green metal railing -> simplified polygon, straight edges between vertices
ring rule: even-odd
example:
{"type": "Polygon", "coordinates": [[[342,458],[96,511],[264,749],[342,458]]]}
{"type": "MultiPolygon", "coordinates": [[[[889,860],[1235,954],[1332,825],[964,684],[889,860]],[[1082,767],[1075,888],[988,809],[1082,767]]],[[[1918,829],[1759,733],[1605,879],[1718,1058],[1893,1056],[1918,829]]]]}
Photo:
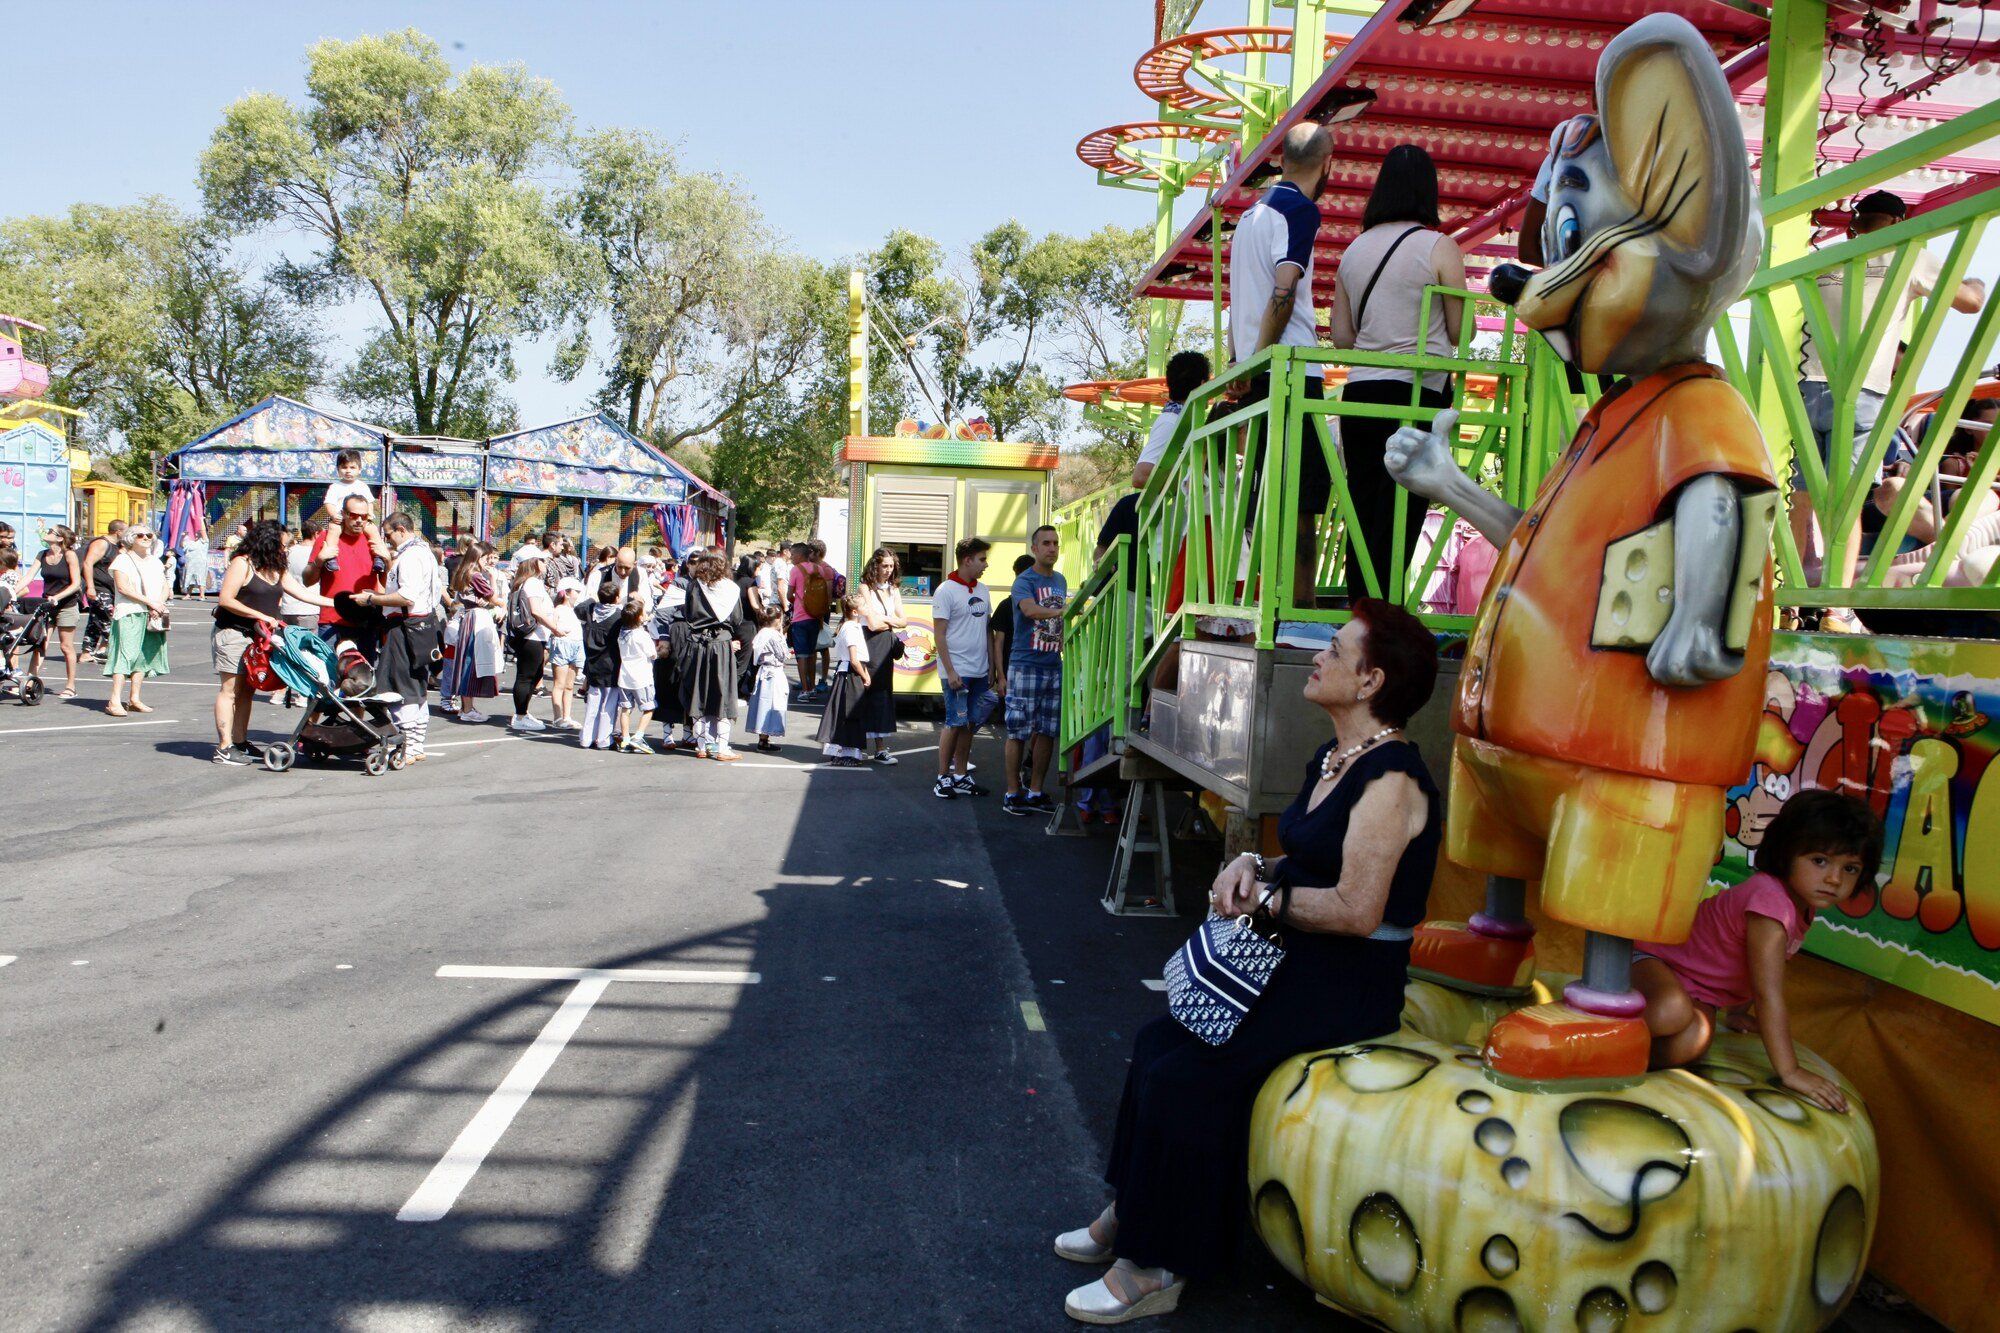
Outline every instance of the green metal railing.
{"type": "MultiPolygon", "coordinates": [[[[1542,341],[1508,320],[1502,333],[1479,335],[1468,316],[1453,355],[1406,356],[1325,349],[1269,348],[1196,391],[1140,500],[1139,590],[1144,622],[1136,625],[1135,673],[1144,673],[1172,639],[1192,634],[1195,617],[1221,617],[1250,623],[1258,646],[1272,647],[1280,620],[1339,624],[1349,612],[1310,604],[1341,593],[1384,596],[1410,608],[1441,629],[1464,629],[1470,618],[1424,612],[1422,597],[1443,551],[1440,540],[1406,563],[1366,549],[1332,430],[1307,423],[1365,417],[1426,424],[1437,411],[1419,404],[1419,379],[1425,372],[1449,372],[1460,419],[1458,461],[1512,503],[1524,505],[1576,419],[1561,365],[1542,341]],[[1412,373],[1408,404],[1373,404],[1307,396],[1307,383],[1330,366],[1396,368],[1412,373]],[[1330,514],[1299,515],[1300,448],[1320,448],[1333,481],[1330,514]],[[1301,521],[1318,523],[1319,572],[1309,598],[1298,595],[1293,557],[1301,521]],[[1271,387],[1264,399],[1242,406],[1238,391],[1266,373],[1271,387]],[[1491,377],[1492,398],[1473,398],[1466,393],[1466,375],[1491,377]],[[1350,547],[1366,586],[1351,590],[1342,583],[1350,547]],[[1544,401],[1546,410],[1531,425],[1529,401],[1544,401]]],[[[1427,326],[1430,302],[1446,297],[1464,298],[1470,315],[1487,299],[1471,292],[1433,287],[1424,292],[1421,327],[1427,326]]],[[[1408,519],[1399,505],[1391,521],[1391,550],[1403,550],[1408,519]]]]}
{"type": "Polygon", "coordinates": [[[1067,770],[1070,750],[1100,728],[1109,726],[1112,739],[1124,738],[1131,706],[1136,702],[1129,665],[1132,642],[1133,605],[1129,578],[1131,538],[1120,536],[1079,587],[1073,588],[1063,617],[1064,659],[1060,745],[1067,770]]]}
{"type": "MultiPolygon", "coordinates": [[[[1114,484],[1083,496],[1059,508],[1050,516],[1049,523],[1058,531],[1059,553],[1056,567],[1073,589],[1081,584],[1094,567],[1095,543],[1110,508],[1130,487],[1114,484]]],[[[993,571],[991,577],[1012,583],[1011,571],[993,571]]]]}
{"type": "MultiPolygon", "coordinates": [[[[1968,580],[1963,554],[1999,471],[2000,439],[1990,434],[1979,445],[1949,516],[1939,523],[1938,464],[2000,334],[2000,304],[1986,300],[1901,481],[1879,488],[1875,478],[1900,430],[1913,435],[1906,413],[1980,240],[2000,206],[2000,187],[1759,272],[1746,293],[1747,337],[1726,320],[1716,332],[1725,371],[1759,413],[1781,482],[1795,461],[1804,489],[1790,498],[1815,518],[1825,559],[1815,571],[1789,525],[1779,525],[1774,538],[1782,604],[1891,609],[2000,610],[2000,561],[1977,561],[1978,577],[1968,580]],[[1908,341],[1858,459],[1845,447],[1832,447],[1823,462],[1811,429],[1800,381],[1804,364],[1798,351],[1801,322],[1823,367],[1833,407],[1830,440],[1854,440],[1858,400],[1876,350],[1886,342],[1908,341]],[[1914,294],[1905,323],[1902,297],[1918,273],[1919,253],[1939,238],[1950,241],[1929,294],[1914,294]],[[1884,521],[1865,554],[1858,549],[1863,515],[1873,505],[1884,521]],[[1880,275],[1874,301],[1845,299],[1844,293],[1862,293],[1870,271],[1880,275]],[[1827,291],[1844,294],[1830,312],[1827,291]],[[1851,581],[1846,566],[1858,556],[1861,560],[1851,581]]],[[[1820,192],[1781,196],[1766,213],[1776,221],[1818,201],[1820,192]]]]}

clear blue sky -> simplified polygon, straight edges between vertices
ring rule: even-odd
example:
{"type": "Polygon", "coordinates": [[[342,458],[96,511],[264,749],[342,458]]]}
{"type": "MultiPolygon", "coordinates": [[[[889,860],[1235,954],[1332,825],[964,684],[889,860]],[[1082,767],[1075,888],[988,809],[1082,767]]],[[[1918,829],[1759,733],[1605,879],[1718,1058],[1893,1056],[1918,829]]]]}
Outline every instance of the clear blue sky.
{"type": "MultiPolygon", "coordinates": [[[[583,126],[626,125],[655,131],[680,143],[688,166],[738,174],[797,250],[831,261],[870,248],[893,226],[913,227],[955,247],[1010,216],[1037,232],[1150,222],[1150,197],[1099,188],[1072,151],[1078,138],[1102,125],[1150,116],[1130,72],[1151,38],[1151,0],[785,0],[697,5],[668,0],[517,0],[314,3],[225,0],[10,0],[31,18],[19,70],[36,78],[17,98],[0,215],[59,211],[78,201],[121,203],[154,192],[196,206],[196,163],[226,104],[251,90],[301,96],[304,51],[312,41],[415,26],[439,40],[455,64],[520,62],[558,84],[583,126]]],[[[545,355],[527,350],[513,391],[525,421],[547,420],[582,407],[589,386],[548,381],[545,355]]]]}

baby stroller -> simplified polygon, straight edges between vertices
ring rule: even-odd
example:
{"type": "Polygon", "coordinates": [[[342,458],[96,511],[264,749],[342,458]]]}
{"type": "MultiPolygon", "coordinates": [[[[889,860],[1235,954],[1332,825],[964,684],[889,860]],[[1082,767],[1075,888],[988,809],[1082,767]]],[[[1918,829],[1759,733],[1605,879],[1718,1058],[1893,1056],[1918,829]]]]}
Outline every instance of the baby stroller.
{"type": "Polygon", "coordinates": [[[338,756],[361,756],[364,770],[373,777],[406,766],[408,753],[391,711],[402,702],[400,694],[374,691],[373,673],[351,646],[343,654],[306,628],[288,627],[280,634],[261,635],[250,652],[265,648],[268,680],[261,677],[252,661],[251,682],[258,689],[288,688],[307,701],[292,737],[263,747],[263,765],[272,772],[288,771],[300,758],[315,762],[338,756]]]}
{"type": "Polygon", "coordinates": [[[22,706],[34,706],[41,702],[45,692],[45,684],[41,678],[15,665],[18,660],[29,658],[45,645],[48,631],[54,620],[55,608],[44,598],[22,599],[14,608],[0,611],[0,698],[12,694],[22,706]]]}

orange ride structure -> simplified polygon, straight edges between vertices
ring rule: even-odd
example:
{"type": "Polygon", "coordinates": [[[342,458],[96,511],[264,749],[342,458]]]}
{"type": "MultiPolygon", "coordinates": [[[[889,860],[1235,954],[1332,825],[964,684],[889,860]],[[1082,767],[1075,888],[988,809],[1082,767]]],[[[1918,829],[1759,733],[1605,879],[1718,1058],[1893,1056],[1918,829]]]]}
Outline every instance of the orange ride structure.
{"type": "MultiPolygon", "coordinates": [[[[2000,313],[1966,294],[2000,195],[2000,5],[1801,0],[1297,0],[1283,28],[1260,0],[1234,26],[1184,0],[1162,3],[1134,76],[1155,117],[1087,135],[1077,153],[1106,186],[1154,192],[1156,258],[1135,294],[1154,302],[1146,377],[1070,386],[1085,411],[1142,423],[1156,404],[1177,301],[1208,304],[1218,377],[1195,393],[1138,501],[1141,522],[1076,586],[1066,620],[1064,746],[1107,733],[1109,753],[1072,779],[1184,784],[1228,808],[1231,848],[1262,846],[1326,725],[1297,701],[1313,643],[1364,593],[1403,602],[1438,630],[1447,658],[1434,704],[1410,729],[1453,795],[1433,908],[1470,919],[1427,923],[1415,944],[1403,1028],[1370,1044],[1303,1055],[1276,1071],[1256,1105],[1249,1166],[1254,1226],[1272,1252],[1327,1304],[1394,1329],[1828,1328],[1872,1267],[1955,1327],[2000,1327],[2000,1160],[1978,1112],[2000,1087],[2000,649],[2000,450],[1981,417],[2000,313]],[[1322,313],[1383,155],[1416,142],[1438,163],[1443,227],[1467,255],[1468,289],[1424,294],[1468,303],[1467,331],[1449,358],[1272,348],[1234,367],[1220,353],[1232,229],[1276,171],[1284,131],[1310,118],[1335,145],[1311,274],[1322,313]],[[1689,1066],[1648,1072],[1648,1037],[1629,978],[1633,939],[1679,940],[1701,896],[1744,878],[1775,810],[1809,786],[1866,800],[1889,829],[1880,880],[1815,920],[1791,972],[1799,1063],[1845,1092],[1842,1112],[1786,1088],[1759,1037],[1726,1030],[1689,1066]],[[1501,557],[1476,616],[1425,609],[1441,543],[1418,543],[1409,563],[1355,546],[1367,587],[1343,587],[1345,547],[1358,541],[1337,447],[1345,404],[1303,392],[1360,364],[1451,373],[1458,429],[1438,435],[1430,408],[1373,408],[1426,434],[1434,467],[1405,481],[1445,523],[1497,521],[1501,557]],[[1556,128],[1579,116],[1542,232],[1549,269],[1511,272],[1523,208],[1556,128]],[[1336,495],[1324,518],[1294,512],[1300,451],[1325,449],[1336,495]],[[1805,343],[1816,346],[1833,418],[1817,428],[1856,447],[1817,450],[1799,372],[1805,343]],[[1580,471],[1603,424],[1645,444],[1605,483],[1580,471]],[[1901,198],[1906,220],[1850,234],[1852,202],[1882,188],[1901,198]],[[1316,587],[1294,588],[1288,553],[1304,521],[1321,523],[1316,587]],[[1822,608],[1857,609],[1878,633],[1857,640],[1796,625],[1822,608]],[[1668,157],[1702,181],[1683,214],[1665,207],[1668,157]],[[1593,203],[1609,199],[1659,225],[1640,246],[1593,203]],[[1682,660],[1673,623],[1713,625],[1717,650],[1682,660]],[[1881,270],[1893,281],[1838,309],[1825,294],[1881,270]],[[1238,406],[1234,383],[1262,373],[1273,387],[1262,404],[1238,406]],[[1869,387],[1885,340],[1905,345],[1886,386],[1869,387]],[[1907,303],[1879,298],[1936,266],[1907,303]],[[1712,513],[1728,529],[1674,548],[1712,513]],[[1857,422],[1864,395],[1903,406],[1857,422]],[[1628,392],[1678,393],[1666,409],[1628,392]],[[1153,684],[1171,648],[1178,679],[1153,684]],[[1895,456],[1901,485],[1875,484],[1895,456]]],[[[1145,847],[1129,814],[1114,881],[1145,847]]],[[[1112,500],[1107,493],[1066,511],[1081,530],[1112,500]]]]}

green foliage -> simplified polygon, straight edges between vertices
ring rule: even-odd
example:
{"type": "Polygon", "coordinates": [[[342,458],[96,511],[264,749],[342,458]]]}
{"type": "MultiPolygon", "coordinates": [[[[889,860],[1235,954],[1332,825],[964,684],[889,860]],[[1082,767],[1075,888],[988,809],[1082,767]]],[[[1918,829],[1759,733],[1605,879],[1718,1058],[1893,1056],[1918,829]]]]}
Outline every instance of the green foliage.
{"type": "MultiPolygon", "coordinates": [[[[670,146],[650,135],[615,128],[584,137],[576,150],[577,184],[563,198],[561,212],[579,245],[593,255],[613,336],[598,402],[624,419],[628,428],[668,450],[721,429],[767,395],[783,392],[815,351],[816,313],[808,304],[810,283],[803,262],[782,252],[745,186],[717,174],[683,171],[670,146]]],[[[555,365],[565,379],[581,373],[590,359],[589,318],[594,308],[582,308],[555,365]]]]}
{"type": "MultiPolygon", "coordinates": [[[[1146,230],[1110,226],[1083,238],[1053,233],[1037,239],[1013,220],[983,234],[955,264],[934,240],[897,230],[867,260],[872,305],[887,336],[874,344],[905,371],[921,415],[952,421],[983,413],[1003,439],[1061,439],[1075,420],[1058,391],[1071,380],[1132,377],[1144,372],[1145,310],[1130,295],[1151,254],[1146,230]]],[[[1110,443],[1134,452],[1140,441],[1120,432],[1110,443]]]]}
{"type": "Polygon", "coordinates": [[[118,392],[146,375],[148,350],[156,344],[165,318],[155,280],[173,246],[180,218],[163,200],[122,207],[78,204],[61,216],[28,216],[0,224],[0,310],[43,324],[49,331],[30,340],[29,351],[51,367],[51,400],[95,414],[118,392]]]}
{"type": "Polygon", "coordinates": [[[570,112],[553,85],[517,67],[473,66],[456,77],[434,41],[413,29],[347,42],[323,39],[309,49],[306,101],[296,106],[272,94],[252,94],[229,106],[201,162],[201,184],[210,212],[249,225],[284,224],[315,238],[310,259],[284,267],[281,280],[301,300],[372,297],[382,326],[341,382],[363,411],[421,434],[474,434],[500,411],[499,384],[512,376],[512,340],[553,327],[585,292],[589,271],[538,181],[566,138],[570,112]]]}
{"type": "MultiPolygon", "coordinates": [[[[847,427],[847,279],[845,269],[805,262],[796,270],[797,296],[810,324],[809,348],[798,371],[754,398],[720,426],[706,460],[709,478],[737,502],[739,532],[800,535],[810,530],[817,497],[844,491],[835,455],[847,427]]],[[[893,413],[900,405],[891,395],[883,397],[881,407],[893,413]]]]}
{"type": "Polygon", "coordinates": [[[116,470],[129,482],[149,485],[155,458],[270,394],[304,395],[321,375],[316,332],[270,284],[252,279],[230,255],[225,237],[210,223],[187,217],[161,199],[122,208],[78,206],[62,217],[27,217],[0,225],[0,308],[50,326],[30,347],[52,367],[51,398],[92,413],[84,438],[100,448],[116,444],[116,470]]]}

